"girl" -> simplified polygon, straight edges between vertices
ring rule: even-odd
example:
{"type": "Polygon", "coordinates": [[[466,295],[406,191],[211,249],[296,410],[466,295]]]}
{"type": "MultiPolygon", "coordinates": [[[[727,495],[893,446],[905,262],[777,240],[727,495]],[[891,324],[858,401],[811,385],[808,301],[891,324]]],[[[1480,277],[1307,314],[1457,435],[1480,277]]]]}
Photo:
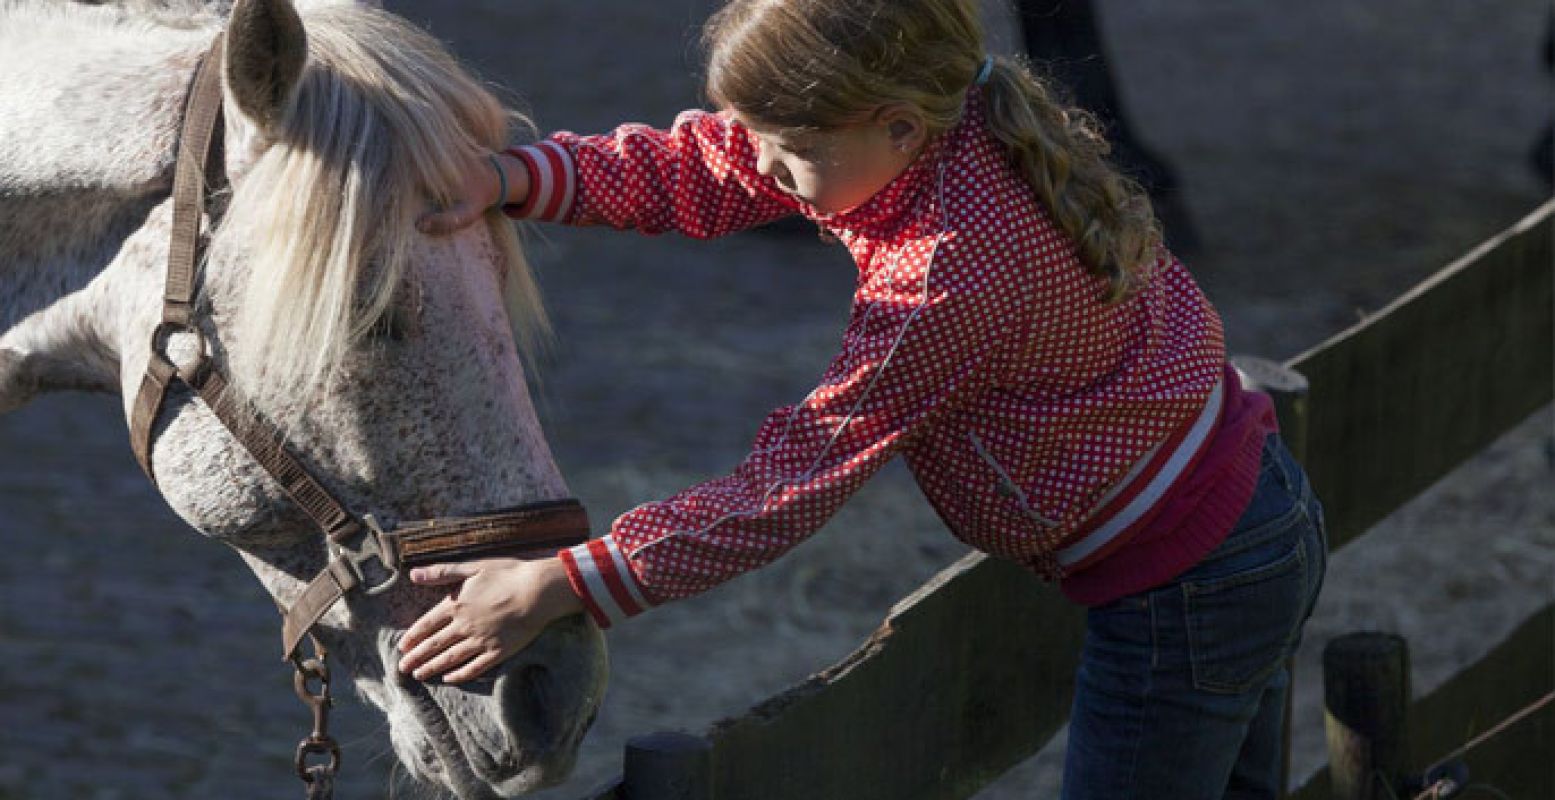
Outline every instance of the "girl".
{"type": "Polygon", "coordinates": [[[1314,601],[1326,561],[1319,505],[1277,434],[1270,399],[1244,389],[1226,363],[1220,319],[1181,264],[1164,249],[1146,197],[1105,163],[1106,142],[1086,114],[1064,106],[1019,63],[986,56],[973,0],[734,0],[709,21],[707,92],[720,112],[685,111],[667,132],[629,124],[601,137],[559,133],[536,145],[515,148],[470,171],[466,202],[424,220],[429,233],[468,225],[494,204],[516,218],[713,237],[801,213],[847,246],[861,270],[840,352],[808,397],[767,417],[748,456],[733,473],[625,513],[604,537],[546,560],[500,559],[419,569],[413,580],[461,586],[406,631],[401,668],[420,679],[468,680],[520,649],[554,618],[585,609],[602,628],[766,564],[812,533],[877,469],[900,453],[951,532],[976,548],[1024,564],[1090,610],[1074,702],[1064,792],[1067,798],[1277,796],[1287,661],[1314,601]]]}

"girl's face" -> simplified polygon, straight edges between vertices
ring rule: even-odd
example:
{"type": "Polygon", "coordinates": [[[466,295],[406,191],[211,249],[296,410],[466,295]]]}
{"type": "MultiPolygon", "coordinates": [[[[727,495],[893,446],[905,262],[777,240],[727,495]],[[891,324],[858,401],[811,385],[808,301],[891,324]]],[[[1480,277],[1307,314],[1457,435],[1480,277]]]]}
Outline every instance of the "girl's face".
{"type": "Polygon", "coordinates": [[[772,179],[784,190],[826,214],[842,212],[861,204],[885,187],[911,163],[923,143],[921,127],[904,121],[894,113],[878,114],[869,122],[823,132],[797,133],[768,126],[736,115],[736,119],[755,134],[758,142],[757,172],[772,179]]]}

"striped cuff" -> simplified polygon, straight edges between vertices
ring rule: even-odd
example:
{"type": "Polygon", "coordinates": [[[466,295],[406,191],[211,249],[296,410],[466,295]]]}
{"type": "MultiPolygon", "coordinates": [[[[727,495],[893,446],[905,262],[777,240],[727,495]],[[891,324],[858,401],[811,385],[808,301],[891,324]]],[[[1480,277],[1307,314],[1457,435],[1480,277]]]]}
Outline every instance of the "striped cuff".
{"type": "Polygon", "coordinates": [[[504,212],[513,219],[564,222],[570,216],[576,195],[577,175],[573,158],[564,146],[554,141],[546,140],[533,145],[509,148],[506,152],[523,161],[529,172],[530,190],[523,204],[504,206],[504,212]]]}
{"type": "Polygon", "coordinates": [[[559,554],[567,573],[569,583],[599,627],[607,628],[620,621],[648,610],[650,606],[641,587],[631,572],[613,537],[607,535],[563,551],[559,554]]]}

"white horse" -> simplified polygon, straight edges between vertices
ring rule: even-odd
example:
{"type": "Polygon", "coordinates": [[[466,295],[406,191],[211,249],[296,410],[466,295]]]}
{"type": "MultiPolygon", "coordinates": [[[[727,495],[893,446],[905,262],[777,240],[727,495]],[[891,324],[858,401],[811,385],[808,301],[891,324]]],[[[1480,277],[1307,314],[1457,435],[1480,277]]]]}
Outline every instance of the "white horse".
{"type": "MultiPolygon", "coordinates": [[[[229,22],[209,11],[173,17],[34,0],[0,1],[0,414],[54,389],[120,392],[128,415],[160,314],[176,139],[192,70],[224,25],[225,164],[232,188],[212,236],[201,297],[211,310],[213,349],[255,412],[278,424],[295,451],[349,506],[385,521],[458,515],[567,496],[528,397],[510,318],[544,329],[530,277],[509,224],[499,219],[444,240],[418,236],[412,221],[429,204],[452,196],[461,161],[505,141],[514,119],[433,40],[391,14],[350,4],[311,4],[299,16],[287,0],[240,0],[229,22]]],[[[560,621],[476,689],[415,682],[396,671],[396,638],[439,594],[402,581],[382,597],[353,596],[326,615],[319,634],[367,700],[385,711],[395,751],[414,779],[464,798],[512,797],[564,778],[602,697],[606,670],[602,636],[581,616],[560,621]]],[[[278,602],[289,607],[327,558],[323,539],[198,401],[174,391],[155,428],[154,467],[162,497],[192,527],[235,548],[278,602]]]]}

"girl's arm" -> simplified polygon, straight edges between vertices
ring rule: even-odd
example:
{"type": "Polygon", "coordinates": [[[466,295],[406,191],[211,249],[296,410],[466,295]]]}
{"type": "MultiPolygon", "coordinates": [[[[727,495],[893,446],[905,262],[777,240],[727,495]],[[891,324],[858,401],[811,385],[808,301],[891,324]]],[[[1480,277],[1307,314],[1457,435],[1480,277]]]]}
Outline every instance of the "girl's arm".
{"type": "Polygon", "coordinates": [[[710,238],[749,228],[798,211],[800,204],[756,171],[757,147],[753,134],[725,116],[702,111],[683,112],[668,131],[639,124],[626,124],[608,134],[585,137],[562,131],[539,143],[508,150],[524,163],[531,187],[521,204],[507,207],[510,217],[532,219],[638,230],[650,234],[675,231],[697,238],[710,238]]]}
{"type": "Polygon", "coordinates": [[[697,238],[710,238],[753,227],[799,211],[801,205],[756,170],[757,145],[751,132],[724,116],[701,111],[686,111],[668,131],[635,124],[623,125],[607,135],[585,136],[562,131],[539,143],[511,148],[469,168],[459,203],[421,219],[420,228],[430,234],[445,234],[475,223],[487,208],[500,204],[509,217],[637,230],[651,234],[675,231],[697,238]]]}
{"type": "Polygon", "coordinates": [[[1019,345],[1030,301],[1021,264],[1014,263],[995,236],[939,242],[928,240],[905,244],[895,276],[888,280],[877,277],[858,291],[842,349],[815,390],[799,404],[773,411],[759,430],[751,452],[732,474],[692,487],[664,501],[642,505],[617,519],[608,535],[560,554],[574,589],[601,627],[665,602],[693,595],[772,561],[813,533],[873,474],[959,399],[980,392],[997,381],[1004,352],[1019,345]]]}
{"type": "Polygon", "coordinates": [[[501,558],[466,566],[443,566],[414,570],[413,581],[431,583],[466,581],[459,591],[412,626],[400,644],[405,656],[399,668],[423,679],[445,673],[451,683],[469,679],[525,646],[550,620],[583,607],[602,628],[668,601],[696,594],[775,559],[821,527],[834,511],[923,429],[960,399],[996,382],[1003,352],[1019,347],[1031,313],[1030,262],[1013,256],[1003,238],[988,232],[931,237],[902,245],[894,266],[858,291],[842,348],[816,388],[801,403],[772,412],[758,432],[753,450],[732,474],[690,488],[665,501],[645,504],[619,517],[606,536],[536,563],[501,558]]]}

